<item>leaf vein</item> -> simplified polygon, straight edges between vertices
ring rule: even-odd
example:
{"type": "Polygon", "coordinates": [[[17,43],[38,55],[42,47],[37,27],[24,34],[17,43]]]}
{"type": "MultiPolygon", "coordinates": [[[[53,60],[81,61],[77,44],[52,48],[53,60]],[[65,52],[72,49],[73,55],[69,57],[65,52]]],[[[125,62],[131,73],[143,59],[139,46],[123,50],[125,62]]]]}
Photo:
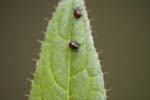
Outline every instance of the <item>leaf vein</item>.
{"type": "MultiPolygon", "coordinates": [[[[69,50],[68,55],[68,95],[67,100],[71,99],[70,98],[70,94],[69,96],[70,92],[69,94],[70,90],[70,73],[71,59],[71,49],[69,47],[68,50],[69,48],[68,52],[69,50]]],[[[69,41],[70,42],[72,38],[73,24],[75,23],[72,23],[72,19],[74,19],[72,17],[73,13],[72,15],[73,10],[71,9],[70,13],[71,11],[70,15],[70,19],[69,19],[71,24],[69,30],[70,28],[69,32],[70,30],[69,41]]],[[[72,6],[74,6],[73,4],[72,6]]],[[[71,2],[71,4],[72,4],[72,3],[71,2]]]]}
{"type": "Polygon", "coordinates": [[[61,35],[59,34],[58,33],[58,37],[66,41],[68,41],[68,39],[67,39],[61,35]]]}
{"type": "Polygon", "coordinates": [[[77,75],[78,75],[86,70],[88,68],[84,68],[82,69],[76,73],[72,76],[70,77],[71,79],[77,77],[77,75]]]}
{"type": "Polygon", "coordinates": [[[58,87],[62,90],[66,92],[65,88],[58,83],[56,77],[54,73],[53,66],[53,58],[52,60],[53,54],[53,41],[56,39],[53,39],[52,42],[51,48],[50,52],[51,54],[50,58],[51,62],[50,68],[52,75],[54,81],[57,86],[58,87]]]}

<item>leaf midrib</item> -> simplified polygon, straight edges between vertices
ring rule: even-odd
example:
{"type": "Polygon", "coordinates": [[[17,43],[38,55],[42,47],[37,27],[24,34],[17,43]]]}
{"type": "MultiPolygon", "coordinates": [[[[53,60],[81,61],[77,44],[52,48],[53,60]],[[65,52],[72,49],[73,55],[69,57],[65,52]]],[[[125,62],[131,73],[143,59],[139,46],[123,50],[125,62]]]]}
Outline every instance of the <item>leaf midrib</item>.
{"type": "MultiPolygon", "coordinates": [[[[68,90],[68,95],[67,100],[71,99],[70,98],[70,74],[71,60],[71,50],[69,47],[68,54],[68,88],[67,92],[68,90]]],[[[69,41],[68,41],[69,43],[72,39],[73,25],[74,24],[73,21],[73,14],[74,6],[72,2],[71,8],[72,6],[70,13],[71,11],[70,15],[70,19],[68,19],[72,22],[71,23],[69,30],[70,34],[69,35],[69,41]]]]}

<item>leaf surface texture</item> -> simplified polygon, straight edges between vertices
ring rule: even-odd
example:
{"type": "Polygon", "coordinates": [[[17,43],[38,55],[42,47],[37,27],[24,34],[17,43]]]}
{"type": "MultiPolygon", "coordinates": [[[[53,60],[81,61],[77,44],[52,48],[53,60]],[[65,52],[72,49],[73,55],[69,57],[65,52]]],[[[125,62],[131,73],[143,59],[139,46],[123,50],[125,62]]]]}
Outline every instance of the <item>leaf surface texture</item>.
{"type": "Polygon", "coordinates": [[[45,38],[42,44],[41,49],[40,57],[37,63],[37,66],[34,79],[32,82],[32,87],[30,95],[29,100],[106,100],[106,91],[104,87],[103,73],[102,72],[100,62],[98,55],[94,46],[93,39],[91,33],[90,23],[89,22],[87,12],[85,7],[84,0],[61,0],[58,5],[55,12],[54,11],[53,16],[51,20],[49,21],[45,38]],[[71,41],[76,41],[81,44],[82,44],[79,49],[80,50],[74,50],[70,49],[68,45],[71,41]],[[82,17],[78,19],[77,20],[74,16],[74,10],[76,7],[80,7],[82,12],[82,17]]]}

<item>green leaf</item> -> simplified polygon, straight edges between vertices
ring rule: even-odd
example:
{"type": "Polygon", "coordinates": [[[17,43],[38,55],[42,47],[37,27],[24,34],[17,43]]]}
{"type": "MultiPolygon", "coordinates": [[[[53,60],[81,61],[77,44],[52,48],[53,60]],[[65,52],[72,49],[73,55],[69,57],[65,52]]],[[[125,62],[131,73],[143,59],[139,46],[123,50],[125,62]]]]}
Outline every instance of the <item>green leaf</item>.
{"type": "Polygon", "coordinates": [[[87,15],[87,12],[85,7],[84,0],[61,0],[56,9],[56,12],[54,12],[53,16],[48,25],[46,35],[43,43],[42,44],[41,50],[40,57],[37,63],[37,66],[34,79],[32,82],[32,87],[30,95],[29,100],[106,100],[106,91],[104,87],[103,73],[102,72],[100,62],[98,58],[98,55],[95,49],[92,36],[91,34],[90,25],[87,15]],[[81,44],[82,44],[79,49],[80,50],[73,50],[67,45],[71,42],[69,41],[76,41],[81,44]],[[82,17],[78,19],[74,17],[74,9],[77,7],[81,7],[82,17]]]}

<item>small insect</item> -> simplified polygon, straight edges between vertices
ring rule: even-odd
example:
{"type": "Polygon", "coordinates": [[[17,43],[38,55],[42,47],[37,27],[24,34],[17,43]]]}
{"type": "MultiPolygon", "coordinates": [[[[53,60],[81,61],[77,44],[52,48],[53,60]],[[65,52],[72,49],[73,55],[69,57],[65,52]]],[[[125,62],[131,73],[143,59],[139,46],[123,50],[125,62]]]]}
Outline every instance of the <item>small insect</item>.
{"type": "Polygon", "coordinates": [[[75,41],[71,41],[69,44],[69,47],[74,50],[78,50],[81,45],[80,43],[79,45],[79,43],[75,41]]]}
{"type": "Polygon", "coordinates": [[[74,14],[75,18],[79,19],[82,15],[82,13],[80,7],[78,7],[74,10],[74,14]]]}

